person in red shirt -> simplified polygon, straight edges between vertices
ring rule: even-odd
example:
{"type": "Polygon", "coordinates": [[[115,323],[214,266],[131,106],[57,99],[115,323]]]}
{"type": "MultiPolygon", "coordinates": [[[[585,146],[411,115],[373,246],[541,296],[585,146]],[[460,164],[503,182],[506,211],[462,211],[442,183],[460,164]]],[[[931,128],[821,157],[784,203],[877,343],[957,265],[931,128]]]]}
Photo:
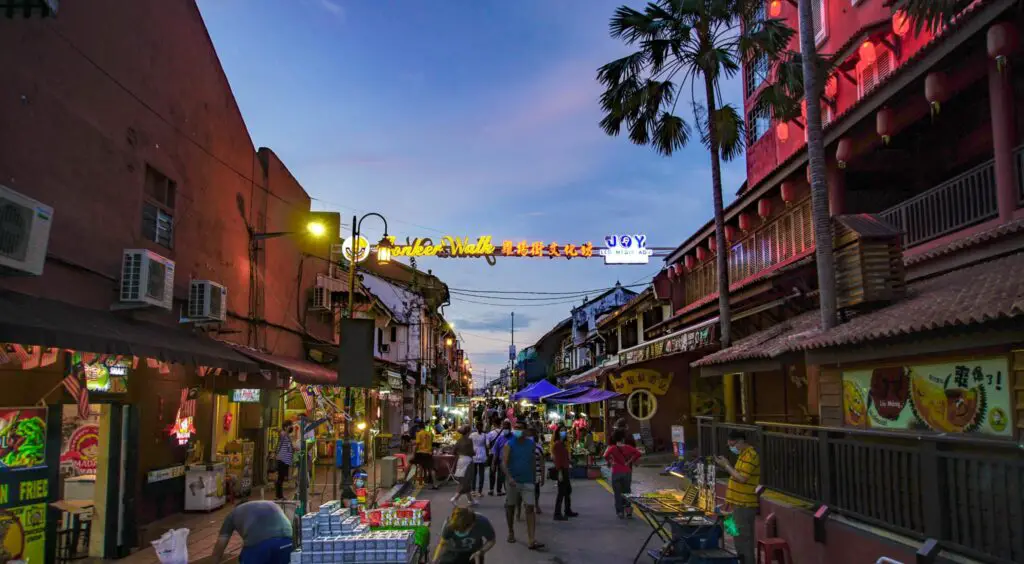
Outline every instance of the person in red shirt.
{"type": "Polygon", "coordinates": [[[625,444],[625,433],[617,429],[613,434],[612,443],[604,453],[604,457],[612,469],[612,487],[614,495],[616,515],[621,519],[632,516],[631,507],[625,499],[625,495],[631,493],[631,482],[632,468],[642,454],[634,447],[625,444]]]}
{"type": "Polygon", "coordinates": [[[578,513],[572,511],[571,504],[570,459],[568,448],[566,444],[567,438],[567,428],[563,425],[558,425],[554,434],[554,441],[552,447],[552,454],[557,484],[557,493],[555,505],[554,520],[559,521],[564,521],[571,517],[577,517],[578,513]],[[564,501],[564,513],[562,511],[564,501]]]}

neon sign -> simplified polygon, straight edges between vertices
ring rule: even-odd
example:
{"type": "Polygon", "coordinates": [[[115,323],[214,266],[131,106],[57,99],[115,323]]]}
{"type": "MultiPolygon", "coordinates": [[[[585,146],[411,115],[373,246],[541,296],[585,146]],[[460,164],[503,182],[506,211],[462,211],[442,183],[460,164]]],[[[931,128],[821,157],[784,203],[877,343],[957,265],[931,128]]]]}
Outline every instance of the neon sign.
{"type": "MultiPolygon", "coordinates": [[[[595,247],[592,242],[576,243],[559,243],[554,241],[502,240],[500,244],[490,235],[480,236],[475,239],[465,237],[443,236],[436,244],[432,238],[406,238],[405,243],[397,242],[394,236],[389,237],[392,257],[484,258],[493,266],[497,257],[543,258],[592,258],[603,257],[606,265],[647,264],[657,249],[647,249],[647,237],[643,234],[606,235],[605,240],[607,247],[595,247]]],[[[360,244],[357,260],[361,260],[370,254],[370,246],[363,240],[360,244]]],[[[345,257],[351,256],[352,244],[348,238],[344,244],[345,257]]]]}
{"type": "Polygon", "coordinates": [[[600,255],[603,256],[607,265],[618,264],[648,264],[653,251],[646,247],[647,238],[645,234],[623,235],[612,235],[604,237],[608,248],[600,249],[600,255]]]}
{"type": "Polygon", "coordinates": [[[491,242],[492,236],[482,236],[477,238],[475,242],[471,242],[470,237],[459,238],[448,236],[444,236],[439,244],[434,244],[431,238],[418,238],[412,241],[407,240],[405,245],[396,243],[394,237],[388,237],[392,244],[392,257],[405,256],[411,257],[436,256],[445,258],[452,257],[470,257],[474,258],[494,255],[495,248],[491,242]]]}
{"type": "Polygon", "coordinates": [[[179,446],[187,445],[191,437],[195,432],[195,430],[192,417],[178,419],[172,428],[171,427],[170,435],[176,439],[179,446]]]}

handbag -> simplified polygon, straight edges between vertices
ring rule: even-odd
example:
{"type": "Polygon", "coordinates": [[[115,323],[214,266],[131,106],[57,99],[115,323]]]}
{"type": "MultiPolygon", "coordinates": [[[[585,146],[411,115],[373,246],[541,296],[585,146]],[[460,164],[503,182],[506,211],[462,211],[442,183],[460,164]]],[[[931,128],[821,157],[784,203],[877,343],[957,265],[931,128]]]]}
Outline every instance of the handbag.
{"type": "Polygon", "coordinates": [[[549,469],[548,467],[548,479],[552,481],[557,481],[558,479],[558,469],[554,467],[550,467],[549,469]]]}

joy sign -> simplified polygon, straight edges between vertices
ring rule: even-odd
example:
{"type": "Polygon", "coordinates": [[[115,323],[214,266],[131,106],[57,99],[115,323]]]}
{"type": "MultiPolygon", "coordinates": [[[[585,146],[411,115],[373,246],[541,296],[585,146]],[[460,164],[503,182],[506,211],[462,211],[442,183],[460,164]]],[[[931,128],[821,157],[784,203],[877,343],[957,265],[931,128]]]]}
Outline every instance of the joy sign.
{"type": "Polygon", "coordinates": [[[645,234],[617,234],[604,237],[607,247],[599,252],[605,259],[605,264],[648,264],[649,259],[653,252],[646,247],[647,238],[645,234]]]}

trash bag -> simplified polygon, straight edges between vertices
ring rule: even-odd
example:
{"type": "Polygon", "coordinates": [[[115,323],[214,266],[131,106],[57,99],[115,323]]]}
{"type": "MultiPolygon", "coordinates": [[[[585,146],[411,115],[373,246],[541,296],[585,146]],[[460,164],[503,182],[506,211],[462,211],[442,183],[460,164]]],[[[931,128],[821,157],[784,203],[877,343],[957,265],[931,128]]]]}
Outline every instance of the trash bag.
{"type": "Polygon", "coordinates": [[[190,530],[182,527],[182,529],[172,529],[166,532],[158,539],[151,542],[155,550],[158,559],[161,564],[188,564],[188,560],[187,540],[190,530]]]}

